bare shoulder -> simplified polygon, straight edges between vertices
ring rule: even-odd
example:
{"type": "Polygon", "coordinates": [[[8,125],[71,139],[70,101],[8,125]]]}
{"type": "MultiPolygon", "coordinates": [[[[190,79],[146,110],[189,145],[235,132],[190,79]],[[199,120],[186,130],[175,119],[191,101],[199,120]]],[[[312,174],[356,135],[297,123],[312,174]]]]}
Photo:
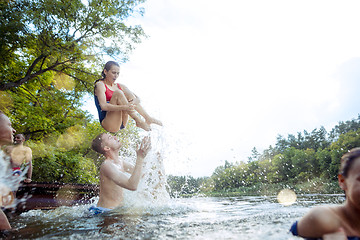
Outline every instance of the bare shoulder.
{"type": "Polygon", "coordinates": [[[328,233],[335,232],[341,225],[341,221],[340,223],[339,216],[335,213],[337,212],[336,207],[324,206],[318,206],[310,210],[303,218],[299,220],[298,225],[298,231],[300,236],[305,237],[320,237],[328,233]]]}
{"type": "Polygon", "coordinates": [[[30,147],[24,146],[24,148],[27,152],[31,153],[32,151],[30,147]]]}
{"type": "Polygon", "coordinates": [[[105,84],[100,80],[96,82],[95,85],[95,90],[105,90],[105,84]]]}
{"type": "Polygon", "coordinates": [[[100,172],[108,171],[112,169],[113,167],[113,165],[110,161],[106,160],[101,164],[100,168],[100,172]]]}
{"type": "Polygon", "coordinates": [[[109,177],[120,174],[121,170],[120,172],[119,166],[110,160],[106,160],[101,164],[100,169],[100,173],[103,174],[104,174],[109,177]]]}

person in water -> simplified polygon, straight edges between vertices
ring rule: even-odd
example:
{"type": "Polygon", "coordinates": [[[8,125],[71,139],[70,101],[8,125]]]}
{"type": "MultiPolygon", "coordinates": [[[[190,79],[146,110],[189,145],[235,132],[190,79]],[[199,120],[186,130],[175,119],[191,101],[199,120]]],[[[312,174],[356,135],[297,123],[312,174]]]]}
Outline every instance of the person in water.
{"type": "Polygon", "coordinates": [[[124,85],[115,82],[119,75],[120,71],[120,67],[118,63],[113,61],[110,61],[106,63],[102,73],[103,78],[96,81],[95,83],[94,94],[95,104],[97,108],[100,122],[102,126],[106,131],[114,133],[125,127],[128,121],[129,115],[135,120],[137,126],[147,131],[151,130],[150,124],[156,124],[162,126],[162,123],[158,120],[150,116],[141,105],[139,97],[138,97],[124,85]],[[144,120],[140,117],[144,117],[144,120]]]}
{"type": "Polygon", "coordinates": [[[118,138],[109,133],[101,133],[92,141],[92,149],[106,157],[100,168],[100,187],[99,200],[96,207],[92,206],[89,210],[94,214],[102,213],[123,205],[123,189],[127,189],[132,191],[136,190],[141,177],[142,167],[144,159],[151,148],[151,139],[145,136],[136,152],[137,157],[135,166],[130,163],[119,158],[119,151],[121,147],[121,144],[118,138]],[[130,177],[125,173],[131,173],[130,177]]]}
{"type": "Polygon", "coordinates": [[[290,230],[293,234],[306,238],[314,239],[321,238],[325,240],[328,239],[345,239],[360,240],[360,148],[354,148],[342,156],[338,177],[339,186],[344,190],[346,199],[344,204],[336,206],[320,206],[312,209],[301,219],[293,224],[290,230]]]}
{"type": "MultiPolygon", "coordinates": [[[[1,111],[0,112],[0,147],[7,144],[11,144],[13,141],[13,135],[15,134],[15,130],[13,129],[10,121],[8,117],[1,111]]],[[[7,218],[3,211],[0,208],[0,231],[3,230],[7,230],[11,229],[11,227],[7,218]]],[[[4,191],[4,186],[0,188],[2,189],[1,193],[1,198],[2,200],[7,197],[8,194],[7,191],[4,191]]],[[[4,204],[3,202],[2,205],[4,204]]]]}
{"type": "Polygon", "coordinates": [[[24,180],[25,183],[29,183],[31,182],[32,172],[33,167],[32,166],[32,151],[29,147],[25,146],[24,147],[25,138],[23,134],[16,134],[14,138],[14,145],[7,146],[5,149],[5,153],[10,156],[11,165],[13,173],[13,175],[21,176],[22,174],[22,169],[25,165],[26,166],[28,167],[27,174],[26,173],[27,177],[24,180]]]}

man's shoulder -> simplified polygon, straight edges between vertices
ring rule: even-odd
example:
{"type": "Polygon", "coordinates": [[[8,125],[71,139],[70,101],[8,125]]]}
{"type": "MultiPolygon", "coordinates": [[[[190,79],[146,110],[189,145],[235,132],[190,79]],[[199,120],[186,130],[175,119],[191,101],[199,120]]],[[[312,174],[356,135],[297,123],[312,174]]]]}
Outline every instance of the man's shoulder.
{"type": "Polygon", "coordinates": [[[113,161],[107,159],[105,160],[104,160],[100,167],[100,171],[108,169],[113,169],[115,166],[113,162],[113,161]]]}
{"type": "Polygon", "coordinates": [[[29,152],[32,152],[31,148],[27,146],[21,145],[17,146],[15,146],[11,149],[16,150],[17,150],[29,152]]]}
{"type": "Polygon", "coordinates": [[[24,146],[24,150],[25,149],[30,152],[32,152],[31,148],[27,146],[24,146]]]}

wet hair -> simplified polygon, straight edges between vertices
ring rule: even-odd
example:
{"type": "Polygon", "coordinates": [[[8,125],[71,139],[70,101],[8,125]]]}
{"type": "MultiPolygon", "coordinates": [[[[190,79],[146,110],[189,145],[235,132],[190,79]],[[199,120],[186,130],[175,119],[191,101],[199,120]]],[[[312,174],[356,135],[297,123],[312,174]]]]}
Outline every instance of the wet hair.
{"type": "Polygon", "coordinates": [[[354,160],[360,157],[360,147],[359,147],[351,149],[348,153],[347,153],[343,155],[341,159],[341,163],[339,171],[339,175],[340,174],[346,178],[348,175],[349,170],[350,170],[354,160]]]}
{"type": "Polygon", "coordinates": [[[105,133],[101,133],[93,139],[92,144],[92,149],[97,152],[101,154],[105,154],[104,148],[102,144],[102,140],[103,136],[105,133]]]}

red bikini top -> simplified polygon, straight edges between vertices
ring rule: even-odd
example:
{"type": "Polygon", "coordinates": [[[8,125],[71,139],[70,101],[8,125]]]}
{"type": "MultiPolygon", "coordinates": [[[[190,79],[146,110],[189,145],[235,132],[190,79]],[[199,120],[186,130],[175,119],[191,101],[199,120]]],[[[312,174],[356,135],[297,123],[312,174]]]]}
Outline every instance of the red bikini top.
{"type": "MultiPolygon", "coordinates": [[[[105,94],[106,98],[106,101],[109,102],[112,96],[114,91],[108,88],[106,84],[102,81],[104,84],[106,88],[105,94]]],[[[118,88],[121,90],[122,90],[119,83],[117,83],[118,88]]]]}

